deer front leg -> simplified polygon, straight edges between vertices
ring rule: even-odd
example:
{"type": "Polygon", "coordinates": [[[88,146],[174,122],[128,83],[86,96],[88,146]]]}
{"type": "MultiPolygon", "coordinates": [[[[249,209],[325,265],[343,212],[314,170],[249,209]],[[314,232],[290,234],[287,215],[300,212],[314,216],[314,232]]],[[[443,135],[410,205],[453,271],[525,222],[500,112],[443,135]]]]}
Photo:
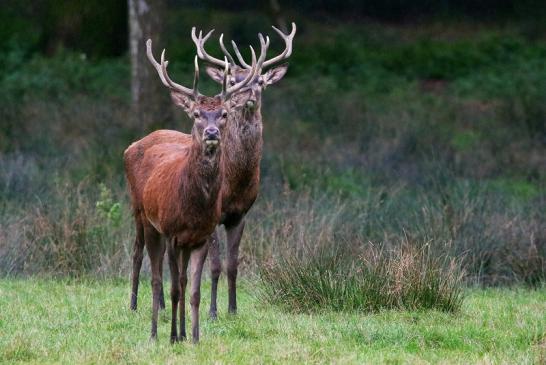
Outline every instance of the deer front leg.
{"type": "Polygon", "coordinates": [[[130,309],[134,311],[137,309],[137,303],[139,280],[139,276],[142,264],[143,258],[143,252],[145,243],[144,236],[144,231],[142,223],[139,217],[135,217],[136,236],[133,248],[133,256],[131,282],[132,282],[130,304],[130,309]]]}
{"type": "Polygon", "coordinates": [[[161,255],[165,253],[161,245],[159,233],[151,226],[146,225],[144,229],[145,240],[146,246],[150,259],[152,274],[152,278],[151,282],[152,288],[152,314],[151,335],[151,339],[153,340],[157,339],[157,323],[159,307],[159,299],[161,284],[160,266],[161,260],[161,255]]]}
{"type": "Polygon", "coordinates": [[[227,243],[227,267],[228,289],[228,312],[231,314],[236,314],[237,310],[236,293],[236,283],[238,271],[238,264],[239,246],[245,224],[244,218],[234,225],[226,227],[227,243]]]}
{"type": "MultiPolygon", "coordinates": [[[[164,310],[165,308],[164,290],[163,283],[163,279],[161,276],[161,282],[159,298],[159,303],[160,309],[164,310]]],[[[163,266],[162,264],[161,266],[163,266]]]]}
{"type": "Polygon", "coordinates": [[[221,273],[221,265],[219,249],[219,244],[218,235],[216,231],[210,236],[209,242],[210,263],[211,275],[211,300],[209,314],[211,319],[215,320],[217,317],[217,289],[218,285],[219,277],[221,273]]]}
{"type": "Polygon", "coordinates": [[[179,276],[179,280],[178,280],[180,291],[179,307],[180,319],[180,335],[179,340],[185,340],[187,336],[185,323],[186,318],[185,313],[185,294],[187,283],[187,269],[190,256],[190,250],[186,248],[179,250],[178,258],[179,276]]]}
{"type": "Polygon", "coordinates": [[[171,331],[170,339],[171,343],[179,341],[177,333],[177,317],[178,305],[180,298],[179,271],[177,262],[177,258],[179,254],[174,246],[169,241],[167,244],[169,266],[171,278],[171,302],[172,306],[171,331]]]}
{"type": "Polygon", "coordinates": [[[192,323],[192,337],[193,343],[199,343],[199,317],[200,295],[200,291],[202,271],[208,250],[208,241],[201,246],[193,250],[191,256],[191,293],[190,299],[192,323]]]}

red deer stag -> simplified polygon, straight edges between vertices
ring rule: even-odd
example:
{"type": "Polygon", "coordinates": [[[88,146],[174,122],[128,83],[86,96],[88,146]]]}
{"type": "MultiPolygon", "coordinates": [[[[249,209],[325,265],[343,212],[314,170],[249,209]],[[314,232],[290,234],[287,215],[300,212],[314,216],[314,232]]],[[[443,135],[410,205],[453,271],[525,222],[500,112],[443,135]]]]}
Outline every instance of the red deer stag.
{"type": "MultiPolygon", "coordinates": [[[[231,115],[226,132],[226,147],[223,151],[226,167],[224,188],[222,190],[222,210],[221,223],[226,228],[227,244],[228,311],[228,313],[237,313],[236,282],[238,270],[239,247],[245,224],[245,216],[253,204],[258,194],[260,175],[260,164],[262,153],[262,128],[261,101],[262,91],[268,86],[280,80],[285,74],[288,67],[286,63],[268,70],[264,70],[289,57],[292,52],[292,44],[296,31],[296,25],[292,23],[291,33],[287,35],[275,27],[271,27],[282,37],[285,43],[284,51],[269,60],[265,60],[266,52],[269,45],[269,38],[258,34],[262,49],[258,63],[258,69],[255,76],[249,85],[251,95],[244,109],[231,115]]],[[[207,67],[207,73],[216,81],[220,83],[224,82],[226,61],[208,55],[203,46],[214,30],[209,31],[203,38],[201,31],[197,37],[194,27],[191,35],[197,49],[198,55],[202,60],[222,68],[207,67]]],[[[232,44],[241,66],[239,66],[223,44],[223,33],[219,39],[220,46],[230,64],[230,73],[227,81],[232,86],[254,73],[251,65],[245,62],[234,40],[232,44]]],[[[212,284],[211,293],[210,316],[215,319],[217,315],[217,286],[221,270],[217,233],[215,231],[210,243],[210,256],[212,284]]]]}
{"type": "MultiPolygon", "coordinates": [[[[191,297],[192,337],[194,342],[199,342],[199,313],[201,273],[208,249],[208,239],[219,222],[221,213],[221,190],[223,182],[223,168],[221,148],[224,130],[229,112],[239,106],[232,96],[246,86],[253,79],[256,69],[256,56],[251,48],[253,69],[244,80],[231,86],[223,82],[222,93],[214,97],[203,96],[198,91],[198,65],[196,56],[193,90],[173,82],[167,72],[167,62],[162,52],[160,65],[153,57],[151,40],[147,41],[147,55],[164,85],[170,89],[173,102],[182,108],[193,120],[193,128],[187,144],[173,143],[158,143],[146,149],[142,146],[148,145],[147,137],[132,144],[124,153],[125,168],[132,200],[137,232],[136,245],[146,245],[151,264],[153,301],[152,312],[151,339],[157,338],[157,322],[161,285],[161,272],[165,246],[160,240],[162,234],[168,242],[169,263],[171,274],[171,291],[172,307],[171,342],[186,338],[185,321],[185,294],[188,264],[191,259],[191,297]],[[177,335],[177,316],[178,304],[180,304],[180,336],[177,335]]],[[[244,105],[247,100],[241,100],[240,105],[244,105]]]]}

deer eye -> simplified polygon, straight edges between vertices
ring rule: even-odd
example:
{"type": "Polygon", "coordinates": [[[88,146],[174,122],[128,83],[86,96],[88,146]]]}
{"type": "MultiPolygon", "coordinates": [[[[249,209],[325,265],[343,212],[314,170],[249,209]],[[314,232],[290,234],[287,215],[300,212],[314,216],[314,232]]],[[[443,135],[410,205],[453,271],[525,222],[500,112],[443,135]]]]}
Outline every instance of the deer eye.
{"type": "Polygon", "coordinates": [[[225,118],[223,119],[227,118],[228,114],[227,111],[224,110],[222,113],[222,118],[225,118]]]}
{"type": "Polygon", "coordinates": [[[195,112],[193,114],[194,118],[198,118],[200,115],[201,114],[197,111],[193,111],[195,112]]]}
{"type": "Polygon", "coordinates": [[[263,78],[260,77],[258,80],[258,83],[261,87],[264,83],[264,82],[263,78]]]}
{"type": "Polygon", "coordinates": [[[236,83],[234,79],[231,79],[229,82],[231,86],[232,84],[232,86],[236,84],[234,83],[236,83]]]}

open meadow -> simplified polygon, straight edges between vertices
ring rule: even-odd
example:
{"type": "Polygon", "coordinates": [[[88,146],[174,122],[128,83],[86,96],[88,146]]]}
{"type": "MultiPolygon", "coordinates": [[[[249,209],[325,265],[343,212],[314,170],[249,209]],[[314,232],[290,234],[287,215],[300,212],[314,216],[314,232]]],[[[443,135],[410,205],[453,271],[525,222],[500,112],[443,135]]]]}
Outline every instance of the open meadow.
{"type": "MultiPolygon", "coordinates": [[[[172,345],[168,343],[170,311],[161,311],[158,343],[150,342],[148,336],[150,308],[150,289],[143,285],[141,308],[136,313],[128,310],[128,282],[124,280],[10,280],[2,279],[0,283],[0,361],[7,364],[28,363],[136,364],[145,363],[255,363],[420,364],[431,363],[454,364],[542,364],[546,358],[546,290],[467,289],[465,302],[459,313],[452,314],[435,311],[381,311],[370,314],[348,313],[327,311],[313,314],[292,314],[260,303],[254,295],[256,284],[246,281],[239,292],[239,314],[230,317],[225,310],[225,301],[221,300],[218,321],[202,320],[202,341],[197,347],[188,342],[172,345]]],[[[208,303],[210,286],[205,283],[203,302],[208,303]]],[[[226,298],[226,287],[221,285],[219,296],[226,298]]]]}

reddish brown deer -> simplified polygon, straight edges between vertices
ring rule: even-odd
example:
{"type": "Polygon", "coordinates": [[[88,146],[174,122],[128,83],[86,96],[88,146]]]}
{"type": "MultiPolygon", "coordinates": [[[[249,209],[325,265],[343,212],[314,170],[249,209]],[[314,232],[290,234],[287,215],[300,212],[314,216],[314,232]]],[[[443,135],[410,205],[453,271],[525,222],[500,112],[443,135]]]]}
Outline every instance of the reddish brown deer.
{"type": "MultiPolygon", "coordinates": [[[[296,26],[293,22],[291,33],[287,35],[275,27],[271,27],[282,37],[285,43],[284,51],[269,60],[265,60],[270,38],[258,34],[262,48],[255,77],[249,85],[251,92],[250,98],[245,108],[231,116],[226,131],[226,147],[223,151],[226,169],[224,187],[222,191],[222,210],[221,223],[226,228],[227,248],[228,308],[228,313],[237,313],[236,282],[238,271],[239,247],[245,224],[245,216],[253,204],[258,194],[260,175],[260,164],[262,153],[262,128],[261,101],[262,91],[268,86],[278,81],[285,75],[288,66],[286,63],[268,70],[264,70],[289,57],[292,52],[292,44],[296,31],[296,26]]],[[[197,49],[197,54],[203,60],[219,67],[207,67],[207,73],[216,81],[220,83],[224,82],[226,61],[208,55],[203,46],[214,30],[209,31],[203,38],[201,31],[197,37],[194,27],[191,35],[197,49]]],[[[215,319],[217,315],[217,287],[222,265],[219,257],[218,236],[215,231],[210,242],[210,256],[212,284],[211,293],[210,316],[215,319]]],[[[237,65],[234,59],[223,44],[223,33],[219,39],[220,46],[231,66],[227,83],[234,85],[253,73],[252,66],[245,62],[235,42],[231,42],[241,66],[237,65]]]]}
{"type": "Polygon", "coordinates": [[[147,55],[164,85],[170,89],[173,102],[182,108],[193,120],[192,132],[186,143],[158,143],[151,145],[149,136],[132,144],[124,153],[125,168],[132,200],[137,232],[135,245],[146,246],[150,258],[152,273],[152,290],[153,294],[151,338],[157,338],[157,323],[161,286],[161,272],[165,246],[161,241],[161,235],[167,239],[171,277],[172,318],[171,327],[171,342],[186,338],[185,319],[185,294],[188,264],[191,259],[191,286],[190,299],[192,323],[192,338],[194,342],[199,342],[199,313],[201,273],[208,249],[207,241],[221,218],[221,191],[224,175],[224,170],[221,150],[224,138],[223,134],[228,115],[231,111],[245,104],[250,92],[239,93],[237,98],[231,97],[247,85],[256,74],[256,57],[252,49],[253,69],[244,80],[231,86],[223,82],[222,93],[214,97],[203,96],[198,91],[199,67],[195,57],[195,73],[193,89],[187,88],[172,81],[167,72],[167,62],[162,52],[160,65],[153,57],[150,39],[147,43],[147,55]],[[178,304],[180,309],[180,337],[177,333],[177,316],[178,304]]]}
{"type": "MultiPolygon", "coordinates": [[[[226,189],[222,191],[223,198],[222,221],[226,229],[228,240],[228,250],[227,266],[229,290],[229,300],[228,311],[236,314],[236,283],[239,245],[244,227],[244,217],[253,204],[258,194],[260,173],[259,166],[261,160],[262,138],[261,94],[266,87],[280,80],[287,72],[287,63],[273,68],[264,73],[263,70],[289,57],[292,52],[292,42],[296,32],[296,26],[292,22],[292,32],[286,36],[278,28],[272,27],[285,41],[285,50],[277,56],[269,60],[265,60],[269,39],[259,35],[261,51],[257,66],[256,74],[247,86],[250,96],[244,109],[238,109],[230,111],[223,152],[226,158],[226,189]]],[[[193,27],[192,38],[197,47],[198,56],[205,61],[224,68],[224,71],[214,67],[207,67],[207,73],[216,81],[220,83],[226,81],[232,86],[246,79],[253,68],[245,62],[234,42],[232,43],[243,66],[238,66],[223,44],[223,34],[220,38],[220,45],[230,63],[229,74],[225,74],[226,61],[212,57],[204,49],[204,44],[213,32],[211,31],[203,37],[201,31],[198,37],[193,27]]],[[[221,270],[217,235],[214,233],[210,241],[212,286],[210,314],[213,319],[217,317],[217,286],[221,270]]],[[[188,144],[189,135],[176,131],[168,130],[160,130],[149,135],[140,141],[141,152],[157,144],[164,143],[173,143],[188,144]]],[[[139,276],[143,255],[143,244],[139,245],[137,239],[134,246],[133,261],[131,308],[136,309],[139,276]]]]}

